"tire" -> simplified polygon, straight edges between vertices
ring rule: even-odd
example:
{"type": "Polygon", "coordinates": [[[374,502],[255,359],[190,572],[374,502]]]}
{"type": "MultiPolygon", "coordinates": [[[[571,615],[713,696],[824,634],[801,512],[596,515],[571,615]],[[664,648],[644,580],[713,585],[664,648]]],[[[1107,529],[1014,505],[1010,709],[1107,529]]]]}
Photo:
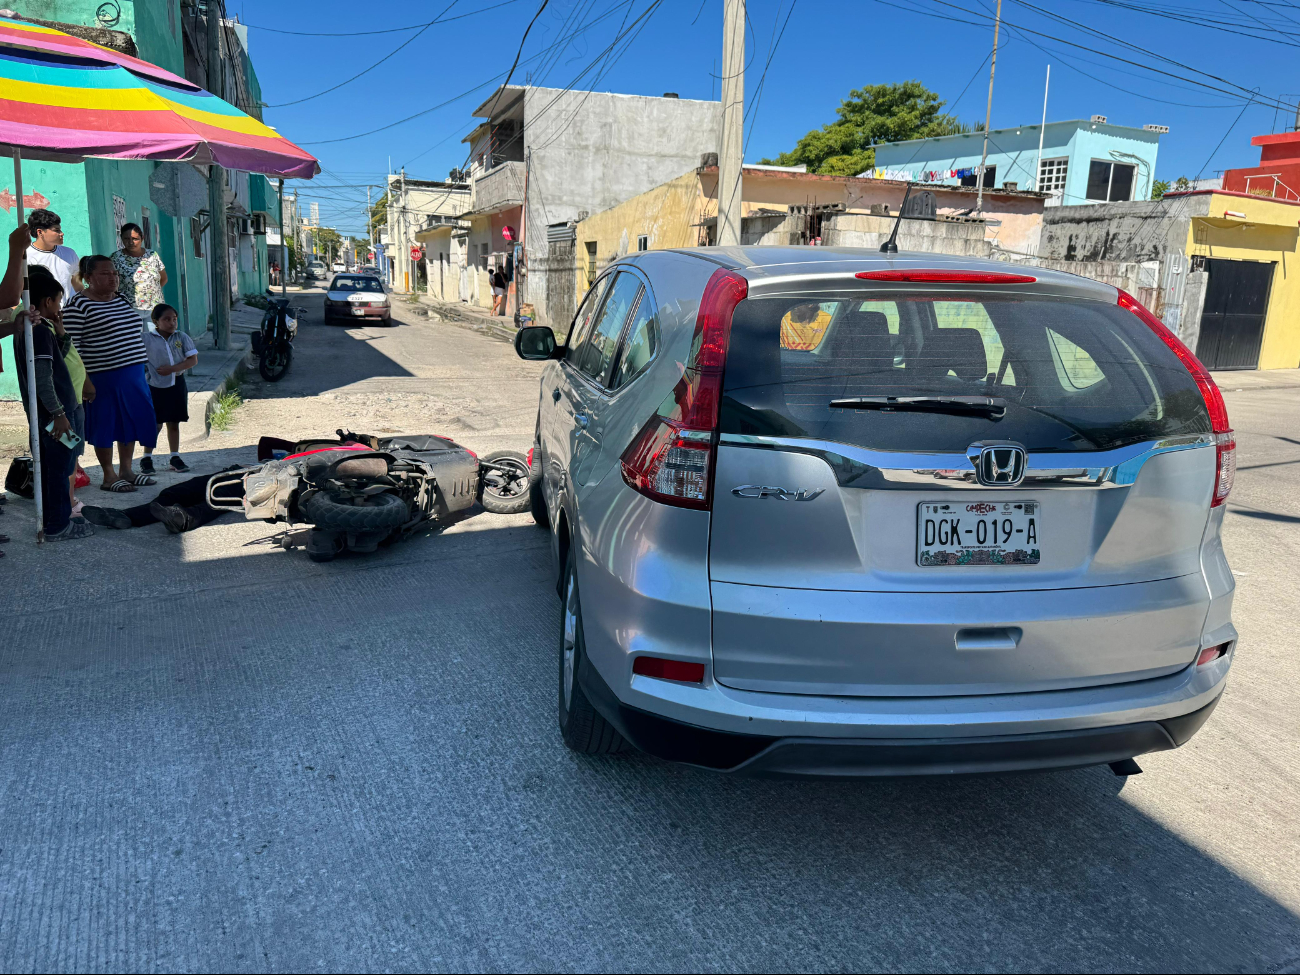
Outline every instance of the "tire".
{"type": "Polygon", "coordinates": [[[292,360],[292,345],[285,343],[278,343],[275,348],[263,352],[259,359],[259,373],[263,379],[269,382],[278,382],[287,372],[292,360]]]}
{"type": "Polygon", "coordinates": [[[599,755],[616,754],[628,747],[624,738],[591,704],[577,678],[581,662],[586,653],[581,620],[581,609],[576,576],[576,565],[571,555],[565,576],[564,595],[561,605],[558,665],[558,720],[562,739],[568,748],[582,754],[599,755]]]}
{"type": "Polygon", "coordinates": [[[318,491],[308,497],[301,507],[305,517],[316,526],[325,530],[356,533],[382,532],[387,533],[406,523],[411,518],[406,502],[396,495],[387,493],[375,495],[362,505],[352,505],[336,501],[323,491],[318,491]]]}
{"type": "Polygon", "coordinates": [[[529,509],[536,524],[543,528],[550,528],[550,519],[540,481],[530,486],[529,493],[529,509]]]}
{"type": "Polygon", "coordinates": [[[529,470],[525,454],[514,450],[498,450],[485,454],[484,461],[495,463],[511,472],[509,482],[500,486],[492,486],[481,480],[480,489],[480,501],[487,511],[499,514],[517,514],[530,510],[529,470]]]}

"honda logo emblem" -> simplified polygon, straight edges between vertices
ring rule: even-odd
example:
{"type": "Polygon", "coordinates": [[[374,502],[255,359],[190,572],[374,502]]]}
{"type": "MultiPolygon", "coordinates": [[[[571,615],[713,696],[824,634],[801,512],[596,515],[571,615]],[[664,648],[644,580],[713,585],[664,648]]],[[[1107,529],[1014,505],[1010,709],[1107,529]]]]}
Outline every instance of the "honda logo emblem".
{"type": "Polygon", "coordinates": [[[968,448],[967,455],[975,468],[978,481],[982,484],[990,486],[1016,486],[1022,481],[1026,473],[1027,459],[1025,448],[1020,444],[1007,442],[973,444],[968,448]]]}

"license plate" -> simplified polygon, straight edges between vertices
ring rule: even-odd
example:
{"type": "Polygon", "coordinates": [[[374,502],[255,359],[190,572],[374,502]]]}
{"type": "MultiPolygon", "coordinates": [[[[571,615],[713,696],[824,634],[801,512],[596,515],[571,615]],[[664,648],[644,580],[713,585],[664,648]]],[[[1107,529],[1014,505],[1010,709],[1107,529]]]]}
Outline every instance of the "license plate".
{"type": "Polygon", "coordinates": [[[1036,501],[1010,500],[994,502],[923,502],[918,505],[917,538],[917,565],[922,566],[951,566],[1034,565],[1040,562],[1039,541],[1042,525],[1040,504],[1036,501]]]}
{"type": "Polygon", "coordinates": [[[353,307],[351,310],[352,314],[358,316],[363,316],[365,313],[364,309],[360,307],[353,307]]]}

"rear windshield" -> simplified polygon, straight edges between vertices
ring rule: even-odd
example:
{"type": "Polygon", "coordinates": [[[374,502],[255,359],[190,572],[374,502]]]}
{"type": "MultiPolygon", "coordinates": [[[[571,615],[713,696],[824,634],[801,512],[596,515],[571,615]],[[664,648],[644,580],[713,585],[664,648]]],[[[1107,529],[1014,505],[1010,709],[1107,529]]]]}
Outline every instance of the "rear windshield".
{"type": "Polygon", "coordinates": [[[370,278],[336,277],[332,283],[331,290],[342,291],[382,292],[382,287],[377,279],[370,278]]]}
{"type": "Polygon", "coordinates": [[[1211,426],[1202,396],[1188,371],[1161,340],[1127,310],[1105,302],[1039,297],[841,292],[744,300],[735,311],[725,373],[721,432],[823,439],[883,450],[961,452],[978,439],[1014,440],[1040,452],[1104,450],[1149,439],[1210,432],[1211,426]],[[996,397],[998,406],[991,412],[961,414],[931,400],[922,413],[856,407],[845,400],[879,397],[996,397]]]}

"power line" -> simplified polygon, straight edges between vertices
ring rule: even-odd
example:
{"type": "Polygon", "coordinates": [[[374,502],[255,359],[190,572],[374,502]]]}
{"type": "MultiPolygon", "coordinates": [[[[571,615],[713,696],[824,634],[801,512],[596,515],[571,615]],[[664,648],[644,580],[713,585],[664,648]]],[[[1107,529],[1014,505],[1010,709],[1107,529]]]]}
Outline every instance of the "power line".
{"type": "MultiPolygon", "coordinates": [[[[392,51],[360,72],[342,82],[324,90],[308,96],[290,101],[266,106],[272,108],[286,107],[309,101],[342,88],[365,75],[394,56],[417,39],[432,26],[439,21],[436,17],[392,51]]],[[[454,0],[439,14],[439,18],[452,8],[460,0],[454,0]]]]}
{"type": "Polygon", "coordinates": [[[252,24],[244,24],[246,28],[285,35],[309,37],[352,37],[381,35],[419,29],[435,23],[446,23],[479,15],[501,7],[520,2],[520,0],[503,0],[501,2],[466,13],[446,18],[440,17],[431,22],[378,30],[362,31],[318,32],[295,31],[252,24]]]}
{"type": "MultiPolygon", "coordinates": [[[[1294,110],[1296,106],[1288,106],[1279,102],[1259,98],[1255,91],[1149,50],[1115,39],[1086,27],[1067,21],[1068,26],[1074,26],[1098,35],[1111,42],[1132,48],[1138,52],[1227,85],[1227,89],[1122,57],[1112,53],[1009,22],[1003,17],[1003,23],[1023,34],[1030,34],[1085,51],[1165,77],[1183,81],[1237,100],[1246,96],[1255,103],[1294,110]]],[[[899,8],[923,15],[983,28],[986,24],[916,8],[899,8]]],[[[979,17],[987,21],[994,18],[942,0],[931,0],[931,2],[979,17]]],[[[885,0],[875,0],[890,6],[898,6],[885,0]]]]}
{"type": "MultiPolygon", "coordinates": [[[[749,117],[741,122],[747,127],[748,132],[742,152],[742,158],[748,151],[748,147],[753,136],[759,108],[764,90],[767,74],[787,27],[798,0],[791,0],[791,5],[781,26],[780,33],[775,34],[775,18],[774,22],[774,37],[769,46],[769,50],[762,74],[756,87],[750,111],[746,113],[749,117]]],[[[777,17],[780,17],[780,8],[778,4],[777,17]]]]}
{"type": "MultiPolygon", "coordinates": [[[[505,76],[505,72],[500,72],[480,83],[440,103],[387,124],[359,133],[348,136],[329,139],[303,142],[297,143],[302,146],[310,146],[330,144],[363,138],[408,122],[454,103],[492,84],[505,76]]],[[[620,0],[622,1],[584,26],[577,29],[573,36],[583,33],[635,0],[620,0]]],[[[566,38],[528,58],[524,58],[520,63],[526,64],[548,52],[554,47],[569,43],[571,38],[566,38]]]]}

